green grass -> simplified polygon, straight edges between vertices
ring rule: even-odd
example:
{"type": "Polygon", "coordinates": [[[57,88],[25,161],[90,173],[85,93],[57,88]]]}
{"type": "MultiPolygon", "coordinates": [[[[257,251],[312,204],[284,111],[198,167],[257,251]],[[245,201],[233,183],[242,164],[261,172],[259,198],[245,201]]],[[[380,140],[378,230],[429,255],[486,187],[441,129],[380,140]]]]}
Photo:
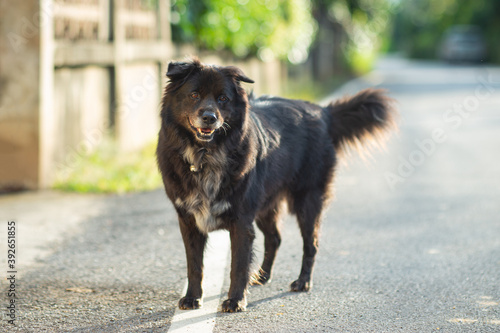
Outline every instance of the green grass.
{"type": "Polygon", "coordinates": [[[115,144],[108,140],[95,151],[85,156],[80,156],[78,160],[69,167],[60,171],[56,178],[56,181],[53,187],[60,190],[83,193],[121,193],[143,191],[159,188],[162,185],[161,178],[157,168],[155,155],[156,143],[151,143],[141,150],[133,152],[125,153],[118,152],[115,144]]]}

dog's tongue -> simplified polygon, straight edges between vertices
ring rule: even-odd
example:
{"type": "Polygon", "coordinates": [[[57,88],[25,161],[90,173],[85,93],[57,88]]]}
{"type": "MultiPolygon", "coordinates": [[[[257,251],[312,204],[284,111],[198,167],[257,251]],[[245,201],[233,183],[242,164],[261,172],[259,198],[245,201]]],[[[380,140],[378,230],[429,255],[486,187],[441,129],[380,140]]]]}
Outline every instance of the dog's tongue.
{"type": "Polygon", "coordinates": [[[209,128],[202,128],[199,130],[203,133],[208,134],[212,132],[213,131],[209,128]]]}

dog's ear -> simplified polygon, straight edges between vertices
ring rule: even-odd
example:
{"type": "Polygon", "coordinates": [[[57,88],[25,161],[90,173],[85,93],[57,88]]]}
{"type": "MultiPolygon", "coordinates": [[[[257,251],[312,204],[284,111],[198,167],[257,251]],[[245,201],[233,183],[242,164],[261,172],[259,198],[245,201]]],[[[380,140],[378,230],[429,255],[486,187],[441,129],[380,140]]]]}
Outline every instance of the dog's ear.
{"type": "Polygon", "coordinates": [[[202,66],[201,62],[196,58],[194,58],[189,62],[171,62],[169,63],[166,75],[170,80],[166,88],[166,93],[174,92],[180,88],[188,79],[190,75],[197,71],[201,70],[202,66]]]}
{"type": "Polygon", "coordinates": [[[186,79],[188,76],[196,70],[201,68],[202,66],[200,62],[197,58],[193,58],[190,62],[169,62],[168,69],[166,75],[170,80],[172,82],[186,79]]]}
{"type": "Polygon", "coordinates": [[[224,70],[228,76],[232,77],[234,80],[249,83],[254,83],[254,81],[246,76],[243,71],[239,68],[234,66],[229,66],[224,68],[224,70]]]}

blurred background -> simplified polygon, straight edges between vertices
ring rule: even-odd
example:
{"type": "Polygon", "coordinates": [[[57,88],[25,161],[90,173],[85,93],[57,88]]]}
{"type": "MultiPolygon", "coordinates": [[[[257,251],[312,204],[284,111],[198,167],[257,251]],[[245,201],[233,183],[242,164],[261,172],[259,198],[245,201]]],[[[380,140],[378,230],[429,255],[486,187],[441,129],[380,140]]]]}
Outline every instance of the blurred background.
{"type": "Polygon", "coordinates": [[[318,101],[349,80],[370,72],[380,58],[388,57],[425,59],[457,66],[500,62],[500,1],[471,0],[185,0],[0,0],[0,192],[10,192],[28,189],[51,188],[83,192],[125,192],[155,188],[161,186],[154,155],[155,141],[159,127],[159,106],[166,79],[164,75],[169,61],[196,55],[204,62],[240,66],[257,84],[246,87],[260,94],[280,94],[288,97],[318,101]]]}

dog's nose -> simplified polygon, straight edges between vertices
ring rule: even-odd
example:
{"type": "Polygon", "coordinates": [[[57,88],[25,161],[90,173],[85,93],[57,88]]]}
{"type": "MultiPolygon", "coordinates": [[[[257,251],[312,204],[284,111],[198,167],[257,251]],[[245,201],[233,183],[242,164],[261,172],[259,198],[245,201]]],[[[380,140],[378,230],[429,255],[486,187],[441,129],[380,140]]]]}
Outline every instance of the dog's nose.
{"type": "Polygon", "coordinates": [[[212,111],[204,111],[202,115],[202,119],[205,124],[210,125],[216,122],[217,118],[216,114],[212,111]]]}

